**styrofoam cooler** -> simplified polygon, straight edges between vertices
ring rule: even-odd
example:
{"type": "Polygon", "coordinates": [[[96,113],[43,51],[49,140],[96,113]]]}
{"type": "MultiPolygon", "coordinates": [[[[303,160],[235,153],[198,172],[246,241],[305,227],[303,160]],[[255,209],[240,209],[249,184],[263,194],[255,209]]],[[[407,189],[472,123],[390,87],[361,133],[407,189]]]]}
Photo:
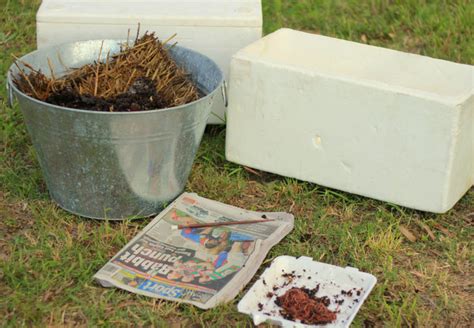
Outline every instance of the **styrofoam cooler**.
{"type": "Polygon", "coordinates": [[[474,67],[407,53],[286,29],[282,29],[248,46],[234,56],[231,66],[226,146],[227,160],[262,170],[311,182],[353,193],[417,209],[434,212],[444,212],[450,209],[474,183],[474,67]]]}
{"type": "MultiPolygon", "coordinates": [[[[177,33],[175,40],[180,45],[197,51],[206,55],[215,61],[223,71],[227,79],[231,57],[240,49],[262,37],[262,13],[260,0],[142,0],[138,1],[122,0],[99,0],[95,1],[85,0],[44,0],[41,5],[37,14],[37,43],[38,49],[67,42],[97,39],[127,39],[129,28],[133,39],[139,22],[142,34],[146,31],[155,31],[162,41],[177,33]]],[[[209,119],[209,123],[223,124],[225,115],[225,107],[222,100],[217,102],[209,119]]]]}

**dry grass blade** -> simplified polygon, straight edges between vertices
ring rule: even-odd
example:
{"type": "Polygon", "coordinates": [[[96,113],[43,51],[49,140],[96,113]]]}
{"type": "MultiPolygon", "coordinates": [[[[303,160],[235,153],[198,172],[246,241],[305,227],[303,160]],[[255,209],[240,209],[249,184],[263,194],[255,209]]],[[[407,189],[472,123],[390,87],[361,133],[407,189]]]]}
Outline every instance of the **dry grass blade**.
{"type": "Polygon", "coordinates": [[[99,77],[100,61],[101,56],[103,47],[104,41],[102,41],[98,56],[97,62],[96,65],[96,74],[95,81],[94,92],[94,96],[97,96],[98,84],[99,77]]]}
{"type": "Polygon", "coordinates": [[[431,240],[434,241],[436,240],[436,238],[434,234],[427,224],[419,220],[417,220],[418,225],[425,230],[431,240]]]}
{"type": "Polygon", "coordinates": [[[53,81],[56,80],[55,74],[54,73],[53,66],[51,62],[50,58],[48,58],[48,65],[50,70],[51,76],[51,77],[53,81]]]}
{"type": "Polygon", "coordinates": [[[417,238],[416,237],[409,229],[402,225],[400,225],[399,228],[400,232],[410,241],[412,242],[416,242],[417,238]]]}
{"type": "Polygon", "coordinates": [[[244,170],[260,177],[262,177],[262,173],[249,167],[245,166],[243,166],[244,170]]]}
{"type": "Polygon", "coordinates": [[[177,36],[177,33],[174,33],[174,34],[164,41],[163,40],[163,45],[167,45],[166,44],[177,36]]]}
{"type": "Polygon", "coordinates": [[[28,76],[24,71],[18,64],[16,60],[14,63],[18,69],[19,71],[20,77],[14,77],[15,82],[18,87],[19,87],[21,91],[25,92],[28,95],[33,95],[37,98],[40,99],[40,98],[35,88],[30,80],[28,76]],[[28,90],[25,86],[25,81],[28,86],[30,90],[28,90]]]}
{"type": "Polygon", "coordinates": [[[437,223],[434,224],[434,225],[436,228],[437,229],[447,236],[451,238],[455,236],[454,234],[444,227],[437,223]]]}
{"type": "Polygon", "coordinates": [[[17,63],[19,62],[20,63],[30,70],[31,71],[36,72],[34,73],[39,73],[39,71],[35,69],[29,64],[28,63],[23,61],[16,56],[12,54],[12,57],[15,59],[15,63],[17,67],[18,67],[17,63]]]}

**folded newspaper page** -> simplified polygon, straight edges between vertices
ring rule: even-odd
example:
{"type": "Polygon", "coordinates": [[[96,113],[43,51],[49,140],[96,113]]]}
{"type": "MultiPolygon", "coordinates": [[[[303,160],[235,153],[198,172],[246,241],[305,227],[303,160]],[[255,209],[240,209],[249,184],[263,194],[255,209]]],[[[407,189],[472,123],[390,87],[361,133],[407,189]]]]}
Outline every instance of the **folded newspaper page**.
{"type": "Polygon", "coordinates": [[[252,212],[200,197],[195,194],[185,193],[180,196],[155,218],[94,276],[104,287],[114,286],[138,294],[175,301],[189,303],[204,309],[209,309],[221,303],[232,300],[254,276],[269,250],[292,230],[294,221],[291,214],[279,212],[271,213],[252,212]],[[204,228],[187,228],[176,231],[176,225],[183,225],[261,219],[262,217],[276,220],[262,223],[210,227],[204,228]]]}

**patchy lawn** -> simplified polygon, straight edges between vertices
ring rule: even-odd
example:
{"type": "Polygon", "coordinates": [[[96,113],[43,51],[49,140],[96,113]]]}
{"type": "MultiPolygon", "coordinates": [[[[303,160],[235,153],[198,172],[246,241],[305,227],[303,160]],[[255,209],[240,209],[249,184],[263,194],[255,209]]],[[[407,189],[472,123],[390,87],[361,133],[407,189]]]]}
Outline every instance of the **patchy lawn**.
{"type": "MultiPolygon", "coordinates": [[[[297,219],[294,231],[269,253],[265,263],[282,254],[309,256],[332,264],[355,267],[378,276],[378,284],[356,318],[354,326],[472,326],[473,276],[474,189],[470,190],[454,209],[443,215],[424,213],[298,181],[264,173],[255,174],[242,167],[224,161],[224,127],[208,128],[186,189],[206,197],[254,210],[292,211],[297,219]]],[[[18,107],[11,109],[6,106],[5,75],[12,60],[10,54],[23,55],[35,48],[35,28],[34,15],[39,1],[0,1],[0,46],[3,50],[0,59],[0,318],[3,326],[114,325],[129,325],[133,322],[141,326],[251,326],[250,318],[236,312],[237,299],[232,303],[207,311],[188,306],[141,297],[118,290],[100,288],[92,278],[93,274],[117,251],[149,221],[111,223],[82,219],[60,209],[50,200],[18,107]]],[[[470,64],[474,62],[473,26],[474,8],[470,1],[368,1],[344,0],[300,1],[264,0],[265,32],[270,32],[281,26],[285,26],[470,64]]]]}

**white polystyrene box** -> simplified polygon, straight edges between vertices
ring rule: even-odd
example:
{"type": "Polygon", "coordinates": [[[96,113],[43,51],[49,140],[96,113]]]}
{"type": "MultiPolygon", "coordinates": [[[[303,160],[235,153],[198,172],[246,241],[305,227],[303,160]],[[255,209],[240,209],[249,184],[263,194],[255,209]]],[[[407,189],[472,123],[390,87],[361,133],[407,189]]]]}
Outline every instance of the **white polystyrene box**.
{"type": "MultiPolygon", "coordinates": [[[[193,49],[207,55],[219,65],[227,78],[231,58],[234,53],[262,37],[262,17],[261,0],[141,0],[137,1],[123,0],[43,0],[37,14],[37,43],[38,49],[67,42],[95,39],[127,39],[129,28],[133,38],[139,22],[141,32],[150,31],[155,31],[163,41],[177,32],[175,40],[179,45],[193,49]]],[[[215,124],[223,124],[225,116],[224,101],[219,101],[213,110],[209,122],[215,124]]]]}
{"type": "Polygon", "coordinates": [[[287,29],[282,29],[244,48],[232,58],[226,145],[227,160],[262,170],[307,181],[425,211],[444,212],[450,209],[474,183],[474,67],[470,66],[287,29]]]}

